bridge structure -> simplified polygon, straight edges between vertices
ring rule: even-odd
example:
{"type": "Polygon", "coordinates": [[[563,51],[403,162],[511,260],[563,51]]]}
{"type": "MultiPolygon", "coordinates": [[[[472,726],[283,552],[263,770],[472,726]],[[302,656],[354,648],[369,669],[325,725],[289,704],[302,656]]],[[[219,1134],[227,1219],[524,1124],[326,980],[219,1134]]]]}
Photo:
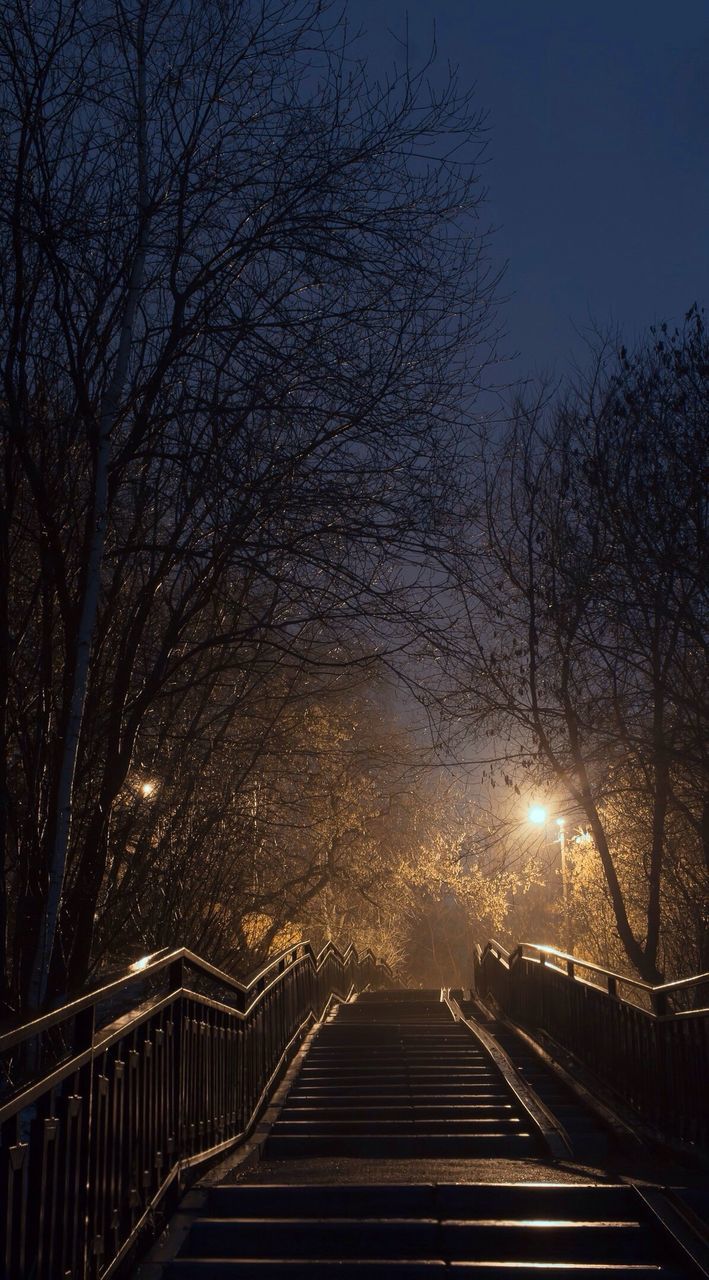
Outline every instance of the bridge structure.
{"type": "Polygon", "coordinates": [[[487,1280],[532,1276],[672,1280],[709,1274],[709,973],[654,988],[548,947],[524,944],[511,953],[493,942],[477,955],[469,989],[402,990],[387,967],[370,954],[300,944],[284,951],[244,984],[183,949],[146,958],[92,992],[0,1034],[3,1074],[0,1101],[0,1276],[5,1280],[221,1280],[322,1277],[413,1280],[445,1274],[487,1280]]]}

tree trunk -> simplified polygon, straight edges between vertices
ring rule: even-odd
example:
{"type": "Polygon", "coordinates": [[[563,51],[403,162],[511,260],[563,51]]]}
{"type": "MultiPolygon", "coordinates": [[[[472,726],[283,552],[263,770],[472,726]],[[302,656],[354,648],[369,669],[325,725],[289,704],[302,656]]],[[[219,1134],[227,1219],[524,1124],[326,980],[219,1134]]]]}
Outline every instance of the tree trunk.
{"type": "Polygon", "coordinates": [[[47,901],[30,982],[30,1005],[36,1008],[44,1004],[62,897],[71,829],[74,782],[89,679],[93,636],[97,617],[108,514],[108,478],[111,434],[117,418],[126,380],[147,251],[147,147],[145,55],[144,50],[146,8],[144,4],[137,24],[136,43],[136,77],[138,208],[136,247],[132,262],[114,369],[100,412],[93,481],[93,504],[80,615],[75,641],[72,685],[56,793],[56,828],[49,869],[47,901]]]}
{"type": "Polygon", "coordinates": [[[7,847],[9,823],[9,806],[7,720],[10,633],[9,626],[9,522],[11,503],[11,455],[10,442],[6,439],[4,466],[4,491],[2,505],[0,509],[0,1015],[10,1014],[12,1008],[8,948],[7,847]]]}

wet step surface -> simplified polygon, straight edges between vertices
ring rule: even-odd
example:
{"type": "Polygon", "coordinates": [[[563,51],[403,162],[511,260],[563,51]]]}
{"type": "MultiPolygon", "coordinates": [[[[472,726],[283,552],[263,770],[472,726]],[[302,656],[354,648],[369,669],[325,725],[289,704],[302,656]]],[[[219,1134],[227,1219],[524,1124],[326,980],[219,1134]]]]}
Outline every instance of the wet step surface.
{"type": "Polygon", "coordinates": [[[625,1186],[420,1184],[377,1186],[339,1186],[249,1185],[214,1187],[210,1193],[205,1216],[194,1224],[180,1258],[168,1265],[167,1280],[207,1280],[211,1277],[400,1276],[407,1279],[444,1271],[489,1278],[552,1274],[569,1278],[607,1276],[678,1280],[689,1275],[673,1258],[663,1234],[648,1216],[633,1189],[625,1186]]]}
{"type": "Polygon", "coordinates": [[[266,1144],[265,1159],[311,1159],[316,1156],[374,1158],[380,1155],[403,1158],[488,1155],[526,1157],[540,1153],[540,1139],[503,1077],[464,1026],[455,1021],[438,993],[410,993],[383,998],[372,995],[339,1007],[335,1017],[325,1023],[311,1045],[302,1068],[266,1144]]]}

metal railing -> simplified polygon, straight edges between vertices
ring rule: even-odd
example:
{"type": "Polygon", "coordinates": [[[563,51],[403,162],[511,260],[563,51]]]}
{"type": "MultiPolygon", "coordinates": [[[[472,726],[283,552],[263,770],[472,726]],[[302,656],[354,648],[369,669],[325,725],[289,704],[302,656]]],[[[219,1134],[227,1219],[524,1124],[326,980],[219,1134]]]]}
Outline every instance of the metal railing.
{"type": "Polygon", "coordinates": [[[572,1054],[643,1121],[658,1133],[695,1148],[709,1148],[709,973],[655,986],[614,972],[551,947],[524,943],[511,952],[495,942],[489,942],[484,950],[476,949],[474,986],[483,999],[491,996],[502,1011],[513,1021],[532,1031],[541,1029],[572,1054]]]}
{"type": "Polygon", "coordinates": [[[368,952],[361,959],[352,946],[342,953],[330,943],[317,956],[306,942],[285,950],[244,985],[183,948],[149,957],[98,989],[0,1036],[4,1075],[0,1104],[0,1275],[6,1280],[104,1280],[115,1273],[169,1190],[175,1190],[190,1167],[228,1150],[248,1135],[279,1071],[312,1020],[321,1017],[333,995],[346,999],[355,989],[391,982],[391,972],[368,952]]]}

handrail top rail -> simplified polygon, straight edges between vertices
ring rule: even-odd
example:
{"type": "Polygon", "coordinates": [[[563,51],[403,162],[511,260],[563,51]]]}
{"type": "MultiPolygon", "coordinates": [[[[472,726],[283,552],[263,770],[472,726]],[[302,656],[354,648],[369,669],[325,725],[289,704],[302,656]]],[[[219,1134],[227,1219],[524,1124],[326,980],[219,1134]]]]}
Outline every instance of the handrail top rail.
{"type": "Polygon", "coordinates": [[[545,944],[531,943],[522,943],[515,949],[514,956],[520,955],[520,958],[524,958],[524,949],[533,950],[571,964],[576,968],[583,968],[599,974],[605,978],[611,978],[630,986],[651,993],[655,988],[643,980],[623,975],[597,964],[565,952],[559,949],[545,944]]]}
{"type": "MultiPolygon", "coordinates": [[[[332,941],[327,941],[317,954],[309,941],[303,941],[286,948],[263,966],[245,983],[215,966],[185,947],[170,950],[166,948],[133,962],[123,973],[106,983],[29,1021],[18,1023],[0,1035],[0,1054],[42,1032],[77,1015],[122,989],[157,973],[181,961],[185,962],[193,969],[206,974],[244,997],[248,997],[276,969],[280,973],[292,968],[298,962],[310,958],[318,969],[331,953],[345,963],[353,953],[359,959],[354,944],[350,943],[343,953],[332,941]]],[[[369,958],[380,967],[389,971],[388,966],[367,949],[361,959],[369,958]]]]}
{"type": "Polygon", "coordinates": [[[488,951],[496,953],[500,958],[509,959],[510,953],[507,949],[495,940],[491,939],[486,944],[483,950],[478,943],[476,948],[478,955],[480,959],[484,953],[488,951]]]}
{"type": "Polygon", "coordinates": [[[690,977],[656,985],[613,971],[595,963],[565,952],[550,945],[528,942],[520,943],[511,953],[495,940],[489,940],[481,954],[489,951],[512,963],[517,958],[524,958],[525,948],[553,956],[558,959],[571,964],[576,968],[583,968],[597,973],[602,976],[646,992],[651,995],[666,995],[678,990],[689,989],[709,982],[709,972],[694,975],[690,977]]]}

